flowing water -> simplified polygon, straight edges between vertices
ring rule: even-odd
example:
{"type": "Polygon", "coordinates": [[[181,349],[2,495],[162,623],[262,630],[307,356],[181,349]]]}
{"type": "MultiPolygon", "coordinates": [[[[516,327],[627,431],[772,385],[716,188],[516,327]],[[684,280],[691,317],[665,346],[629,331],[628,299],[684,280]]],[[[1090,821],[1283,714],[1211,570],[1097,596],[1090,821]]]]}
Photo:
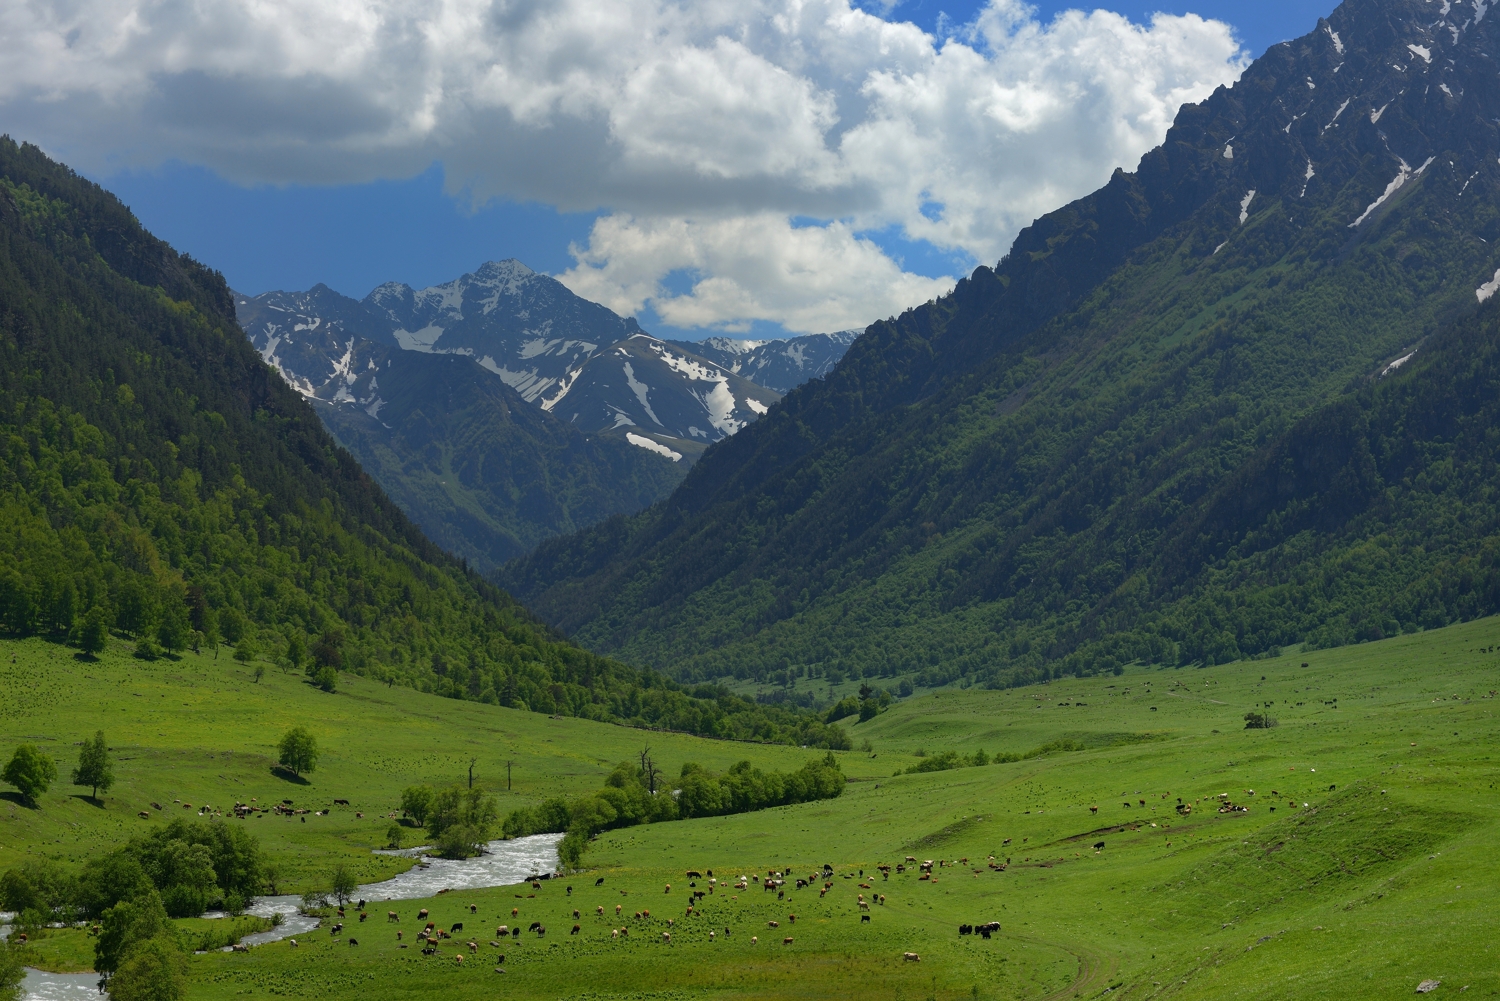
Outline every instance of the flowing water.
{"type": "MultiPolygon", "coordinates": [[[[358,887],[354,896],[371,904],[388,901],[428,898],[443,890],[476,889],[517,884],[558,869],[557,845],[563,835],[551,834],[488,843],[484,855],[464,861],[423,857],[423,848],[379,853],[419,858],[418,864],[409,871],[391,879],[358,887]]],[[[300,914],[301,898],[294,895],[255,897],[245,913],[269,918],[281,913],[281,923],[269,931],[246,936],[241,942],[252,947],[313,931],[320,920],[300,914]]],[[[28,969],[21,996],[22,1001],[82,1001],[86,997],[98,998],[98,974],[54,974],[28,969]]]]}

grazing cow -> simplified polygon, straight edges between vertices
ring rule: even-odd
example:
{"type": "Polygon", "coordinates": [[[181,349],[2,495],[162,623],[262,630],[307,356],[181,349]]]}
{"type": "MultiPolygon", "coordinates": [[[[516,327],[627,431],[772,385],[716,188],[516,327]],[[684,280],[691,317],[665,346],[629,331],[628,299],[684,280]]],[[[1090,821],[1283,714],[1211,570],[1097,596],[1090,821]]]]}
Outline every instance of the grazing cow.
{"type": "Polygon", "coordinates": [[[773,928],[779,928],[779,922],[772,920],[768,922],[768,927],[773,928]]]}
{"type": "Polygon", "coordinates": [[[457,966],[462,964],[464,958],[462,954],[455,954],[454,958],[455,958],[457,966]]]}
{"type": "Polygon", "coordinates": [[[505,925],[501,925],[497,927],[496,934],[497,937],[505,937],[509,935],[509,928],[505,925]]]}
{"type": "Polygon", "coordinates": [[[570,934],[575,935],[579,934],[581,930],[581,925],[575,924],[572,928],[570,934]]]}
{"type": "Polygon", "coordinates": [[[671,889],[671,885],[666,883],[664,893],[670,894],[671,889]]]}
{"type": "Polygon", "coordinates": [[[351,947],[355,947],[359,944],[357,939],[351,937],[348,941],[351,947]]]}
{"type": "Polygon", "coordinates": [[[603,916],[605,912],[603,906],[599,905],[597,908],[597,916],[603,916]]]}
{"type": "Polygon", "coordinates": [[[612,939],[618,939],[620,933],[619,929],[612,929],[612,939]]]}
{"type": "Polygon", "coordinates": [[[758,936],[752,936],[751,941],[752,946],[757,945],[758,943],[758,936]]]}
{"type": "Polygon", "coordinates": [[[150,813],[146,811],[141,811],[137,815],[142,819],[150,819],[150,813]]]}
{"type": "MultiPolygon", "coordinates": [[[[249,947],[243,944],[237,943],[231,945],[231,951],[238,953],[246,953],[249,951],[249,947]]],[[[358,943],[351,939],[351,944],[356,944],[358,943]]]]}
{"type": "Polygon", "coordinates": [[[364,910],[366,905],[366,901],[364,899],[360,899],[356,905],[358,910],[364,910]]]}
{"type": "Polygon", "coordinates": [[[296,948],[300,945],[295,938],[289,940],[290,947],[296,948]]]}
{"type": "Polygon", "coordinates": [[[783,945],[788,946],[792,944],[794,940],[792,937],[785,937],[783,940],[783,945]]]}
{"type": "Polygon", "coordinates": [[[642,917],[649,920],[651,915],[649,909],[643,909],[642,913],[642,917]]]}
{"type": "Polygon", "coordinates": [[[418,920],[423,921],[427,920],[429,914],[428,909],[423,908],[419,911],[418,920]]]}
{"type": "Polygon", "coordinates": [[[453,924],[449,933],[463,930],[464,926],[462,922],[458,922],[453,924]]]}
{"type": "Polygon", "coordinates": [[[399,916],[397,912],[393,911],[388,911],[388,923],[395,922],[399,923],[399,916]]]}
{"type": "Polygon", "coordinates": [[[397,938],[398,942],[402,940],[403,935],[402,931],[398,929],[397,933],[397,938]]]}
{"type": "Polygon", "coordinates": [[[960,924],[958,928],[958,934],[961,936],[969,935],[973,934],[974,929],[972,925],[964,924],[960,924]]]}
{"type": "Polygon", "coordinates": [[[469,908],[472,915],[477,913],[477,905],[471,904],[469,908]]]}
{"type": "Polygon", "coordinates": [[[871,916],[868,914],[861,914],[860,919],[861,923],[869,923],[871,920],[871,916]]]}
{"type": "Polygon", "coordinates": [[[797,918],[795,914],[789,914],[789,923],[795,923],[797,918]]]}
{"type": "Polygon", "coordinates": [[[903,961],[908,962],[920,962],[920,958],[919,954],[911,952],[907,952],[903,954],[903,961]]]}
{"type": "Polygon", "coordinates": [[[622,905],[618,904],[616,906],[616,911],[617,917],[621,915],[622,909],[622,905]]]}
{"type": "Polygon", "coordinates": [[[512,917],[513,919],[517,917],[519,912],[517,908],[512,908],[512,917]]]}
{"type": "Polygon", "coordinates": [[[540,922],[534,921],[527,928],[528,931],[534,931],[538,930],[541,926],[540,922]]]}
{"type": "Polygon", "coordinates": [[[360,911],[358,921],[363,922],[367,920],[368,916],[366,912],[360,911]]]}
{"type": "Polygon", "coordinates": [[[431,956],[436,955],[437,951],[436,947],[430,945],[421,949],[421,953],[425,956],[431,956]]]}
{"type": "Polygon", "coordinates": [[[340,933],[343,929],[343,923],[336,923],[331,930],[331,934],[336,934],[340,933]]]}
{"type": "Polygon", "coordinates": [[[700,872],[690,870],[686,872],[686,878],[693,879],[698,879],[703,878],[700,872]]]}
{"type": "Polygon", "coordinates": [[[662,935],[662,939],[665,944],[670,944],[671,940],[671,934],[665,931],[662,935]]]}
{"type": "Polygon", "coordinates": [[[575,921],[580,919],[580,911],[576,909],[573,912],[573,917],[575,921]]]}
{"type": "Polygon", "coordinates": [[[1093,847],[1096,851],[1105,849],[1105,842],[1101,841],[1094,844],[1093,847]]]}
{"type": "Polygon", "coordinates": [[[350,805],[349,800],[345,799],[334,799],[334,804],[337,805],[347,806],[350,805]]]}
{"type": "Polygon", "coordinates": [[[604,881],[604,877],[599,877],[596,881],[594,885],[597,887],[603,885],[604,881]]]}
{"type": "Polygon", "coordinates": [[[544,937],[546,933],[546,929],[545,926],[541,926],[536,929],[537,937],[544,937]]]}
{"type": "Polygon", "coordinates": [[[470,940],[467,945],[471,953],[477,953],[479,947],[477,941],[470,940]]]}

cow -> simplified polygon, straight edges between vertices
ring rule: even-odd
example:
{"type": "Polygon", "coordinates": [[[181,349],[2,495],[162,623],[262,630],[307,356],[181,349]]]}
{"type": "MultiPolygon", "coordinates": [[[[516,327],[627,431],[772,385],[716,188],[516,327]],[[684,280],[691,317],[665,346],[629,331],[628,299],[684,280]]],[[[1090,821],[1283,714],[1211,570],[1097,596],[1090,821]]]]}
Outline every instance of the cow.
{"type": "Polygon", "coordinates": [[[527,928],[528,931],[534,931],[538,930],[541,926],[540,922],[534,921],[527,928]]]}
{"type": "Polygon", "coordinates": [[[142,819],[150,819],[150,813],[146,811],[139,811],[138,816],[142,819]]]}
{"type": "Polygon", "coordinates": [[[768,923],[768,928],[779,928],[779,922],[771,919],[768,923]]]}
{"type": "Polygon", "coordinates": [[[519,912],[518,908],[512,908],[512,919],[518,917],[519,912]]]}
{"type": "Polygon", "coordinates": [[[544,937],[546,933],[546,929],[545,926],[541,926],[536,929],[536,932],[539,938],[544,937]]]}
{"type": "Polygon", "coordinates": [[[477,905],[471,904],[469,908],[472,915],[477,914],[477,905]]]}
{"type": "Polygon", "coordinates": [[[581,925],[575,924],[572,928],[570,934],[575,935],[579,934],[581,930],[581,925]]]}
{"type": "Polygon", "coordinates": [[[758,943],[758,936],[752,936],[751,941],[752,946],[757,945],[758,943]]]}
{"type": "Polygon", "coordinates": [[[597,908],[597,916],[603,916],[605,912],[603,906],[599,905],[597,908]]]}
{"type": "Polygon", "coordinates": [[[455,957],[456,964],[461,966],[464,958],[462,954],[455,954],[454,959],[455,957]]]}
{"type": "Polygon", "coordinates": [[[499,925],[496,930],[496,936],[501,938],[509,936],[509,928],[505,925],[499,925]]]}
{"type": "Polygon", "coordinates": [[[357,939],[351,937],[348,941],[349,946],[353,947],[357,947],[359,943],[357,939]]]}
{"type": "Polygon", "coordinates": [[[511,929],[511,937],[520,937],[522,931],[519,924],[511,929]]]}
{"type": "Polygon", "coordinates": [[[616,914],[618,918],[621,915],[622,911],[622,905],[618,904],[616,906],[616,914]]]}
{"type": "Polygon", "coordinates": [[[349,806],[350,804],[349,800],[345,799],[334,799],[333,801],[335,805],[349,806]]]}
{"type": "Polygon", "coordinates": [[[471,939],[467,944],[471,954],[477,953],[479,947],[477,942],[471,939]]]}
{"type": "Polygon", "coordinates": [[[361,911],[358,918],[359,922],[363,922],[367,920],[368,916],[368,913],[361,911]]]}
{"type": "Polygon", "coordinates": [[[574,909],[573,913],[573,917],[575,921],[580,919],[580,912],[578,909],[574,909]]]}
{"type": "Polygon", "coordinates": [[[693,879],[698,879],[703,878],[700,872],[690,870],[686,872],[686,878],[693,879]]]}
{"type": "Polygon", "coordinates": [[[783,945],[786,946],[793,944],[794,939],[791,937],[785,937],[783,940],[783,945]]]}
{"type": "Polygon", "coordinates": [[[667,932],[662,932],[662,939],[664,944],[670,944],[671,940],[671,935],[667,932]]]}
{"type": "Polygon", "coordinates": [[[958,934],[961,936],[970,935],[975,931],[972,925],[964,924],[960,924],[958,928],[958,934]]]}
{"type": "Polygon", "coordinates": [[[905,952],[903,955],[903,962],[920,962],[920,958],[919,954],[911,952],[905,952]]]}
{"type": "Polygon", "coordinates": [[[393,922],[399,923],[399,916],[397,912],[393,911],[388,911],[387,919],[389,924],[393,922]]]}
{"type": "Polygon", "coordinates": [[[861,914],[860,919],[861,923],[869,923],[871,920],[871,916],[868,914],[861,914]]]}
{"type": "Polygon", "coordinates": [[[331,934],[335,935],[340,933],[343,929],[343,923],[336,923],[331,930],[331,934]]]}
{"type": "Polygon", "coordinates": [[[459,923],[455,923],[451,926],[450,933],[455,932],[463,930],[464,926],[462,922],[457,922],[459,923]]]}
{"type": "Polygon", "coordinates": [[[1105,841],[1099,841],[1094,844],[1093,847],[1096,851],[1102,851],[1105,847],[1105,841]]]}
{"type": "Polygon", "coordinates": [[[594,885],[597,887],[603,885],[604,881],[605,881],[604,877],[599,877],[596,881],[594,885]]]}
{"type": "Polygon", "coordinates": [[[419,921],[426,921],[429,915],[428,909],[423,908],[419,911],[418,918],[419,921]]]}
{"type": "Polygon", "coordinates": [[[397,933],[397,940],[398,942],[402,940],[402,931],[398,929],[397,933]]]}
{"type": "Polygon", "coordinates": [[[299,947],[299,944],[295,938],[289,940],[289,945],[294,948],[299,947]]]}

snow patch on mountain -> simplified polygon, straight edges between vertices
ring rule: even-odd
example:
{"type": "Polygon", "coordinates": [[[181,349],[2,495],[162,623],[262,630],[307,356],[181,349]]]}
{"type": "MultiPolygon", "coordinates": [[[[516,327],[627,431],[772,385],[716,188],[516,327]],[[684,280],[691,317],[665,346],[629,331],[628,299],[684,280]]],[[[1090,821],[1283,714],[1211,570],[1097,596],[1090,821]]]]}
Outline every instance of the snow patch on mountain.
{"type": "Polygon", "coordinates": [[[625,436],[629,443],[660,454],[674,462],[679,462],[682,458],[682,454],[671,449],[664,445],[644,436],[629,432],[625,436]]]}

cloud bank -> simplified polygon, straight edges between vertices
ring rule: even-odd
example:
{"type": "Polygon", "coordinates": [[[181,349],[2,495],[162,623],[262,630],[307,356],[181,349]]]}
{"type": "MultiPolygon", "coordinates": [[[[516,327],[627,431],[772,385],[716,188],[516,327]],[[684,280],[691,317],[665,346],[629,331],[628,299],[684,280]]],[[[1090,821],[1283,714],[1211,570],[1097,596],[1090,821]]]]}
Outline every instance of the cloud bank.
{"type": "Polygon", "coordinates": [[[495,197],[542,202],[566,211],[606,210],[563,280],[576,291],[628,314],[649,306],[671,325],[733,328],[764,319],[800,332],[859,326],[940,293],[952,282],[913,275],[862,234],[896,227],[906,239],[993,261],[1030,219],[1096,187],[1161,140],[1178,107],[1236,79],[1246,60],[1226,24],[1159,14],[1146,26],[1105,11],[1066,13],[1044,25],[1020,0],[992,0],[975,21],[944,39],[833,0],[213,0],[19,0],[0,6],[0,126],[92,172],[154,165],[173,158],[210,167],[239,183],[346,183],[411,176],[441,160],[451,188],[481,202],[495,197]]]}

